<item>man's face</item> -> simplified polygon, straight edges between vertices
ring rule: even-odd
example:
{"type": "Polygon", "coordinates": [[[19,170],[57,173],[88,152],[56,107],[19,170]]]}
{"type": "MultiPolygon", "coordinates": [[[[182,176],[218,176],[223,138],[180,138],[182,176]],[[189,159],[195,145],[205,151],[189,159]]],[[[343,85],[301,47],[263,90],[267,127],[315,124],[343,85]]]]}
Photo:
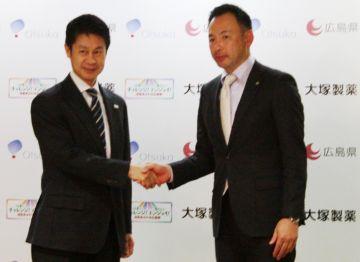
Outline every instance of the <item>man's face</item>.
{"type": "Polygon", "coordinates": [[[224,69],[227,73],[231,73],[242,63],[249,57],[250,53],[249,49],[251,44],[253,40],[253,35],[252,30],[247,30],[240,26],[236,19],[234,15],[230,13],[226,13],[214,18],[211,22],[209,26],[209,44],[211,53],[218,66],[224,69]]]}
{"type": "Polygon", "coordinates": [[[103,38],[97,35],[91,34],[79,34],[73,44],[71,49],[65,45],[66,52],[68,57],[70,58],[73,70],[81,79],[91,86],[95,83],[97,76],[103,71],[106,55],[106,46],[105,42],[103,38]]]}

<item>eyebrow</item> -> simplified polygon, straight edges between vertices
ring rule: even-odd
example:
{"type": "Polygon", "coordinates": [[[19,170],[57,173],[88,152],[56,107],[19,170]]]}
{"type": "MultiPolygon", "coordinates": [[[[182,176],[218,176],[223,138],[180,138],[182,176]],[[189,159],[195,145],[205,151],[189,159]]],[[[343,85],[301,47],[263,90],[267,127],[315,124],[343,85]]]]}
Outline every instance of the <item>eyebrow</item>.
{"type": "MultiPolygon", "coordinates": [[[[89,49],[89,47],[84,45],[81,45],[80,43],[79,48],[88,49],[89,49]]],[[[101,46],[99,46],[94,49],[95,50],[104,48],[101,46]]]]}
{"type": "Polygon", "coordinates": [[[232,31],[230,30],[224,30],[220,32],[220,34],[229,33],[232,31]]]}
{"type": "MultiPolygon", "coordinates": [[[[230,30],[224,30],[220,32],[220,35],[227,33],[230,33],[232,31],[230,30]]],[[[213,34],[211,33],[209,33],[209,37],[213,36],[213,34]]]]}

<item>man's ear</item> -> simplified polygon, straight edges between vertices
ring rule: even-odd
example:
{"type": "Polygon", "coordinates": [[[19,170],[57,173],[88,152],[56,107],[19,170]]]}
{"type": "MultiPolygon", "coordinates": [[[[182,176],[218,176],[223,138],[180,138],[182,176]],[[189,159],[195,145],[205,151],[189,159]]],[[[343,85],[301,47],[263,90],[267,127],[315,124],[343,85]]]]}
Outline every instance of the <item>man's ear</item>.
{"type": "Polygon", "coordinates": [[[65,44],[66,45],[64,45],[67,56],[68,57],[70,58],[71,56],[71,48],[69,47],[65,44]]]}
{"type": "Polygon", "coordinates": [[[253,31],[251,29],[246,31],[245,30],[245,34],[244,32],[246,46],[247,48],[251,48],[250,47],[254,39],[253,31]]]}

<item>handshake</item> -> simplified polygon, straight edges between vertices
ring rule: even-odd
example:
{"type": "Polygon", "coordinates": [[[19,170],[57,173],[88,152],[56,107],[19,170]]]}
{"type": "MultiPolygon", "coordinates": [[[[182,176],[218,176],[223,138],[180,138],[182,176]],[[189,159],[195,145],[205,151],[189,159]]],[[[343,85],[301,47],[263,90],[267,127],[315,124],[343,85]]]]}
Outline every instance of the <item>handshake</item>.
{"type": "Polygon", "coordinates": [[[172,170],[170,166],[168,165],[164,165],[153,163],[149,163],[144,166],[132,165],[131,164],[128,175],[130,179],[138,183],[147,189],[155,187],[156,185],[160,186],[165,183],[170,182],[171,178],[172,170]]]}

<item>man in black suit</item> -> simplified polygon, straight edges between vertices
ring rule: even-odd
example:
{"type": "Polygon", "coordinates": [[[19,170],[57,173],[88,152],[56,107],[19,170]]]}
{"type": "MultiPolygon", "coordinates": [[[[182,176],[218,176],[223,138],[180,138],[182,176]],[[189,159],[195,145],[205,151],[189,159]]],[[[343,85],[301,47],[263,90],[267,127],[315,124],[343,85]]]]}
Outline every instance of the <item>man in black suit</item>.
{"type": "Polygon", "coordinates": [[[41,185],[42,192],[33,215],[27,239],[32,245],[32,259],[39,262],[86,261],[119,261],[120,257],[129,257],[133,252],[134,243],[131,233],[131,198],[132,190],[130,178],[139,180],[140,168],[130,165],[129,131],[126,104],[122,98],[98,85],[97,77],[103,70],[110,39],[109,29],[103,21],[94,15],[81,15],[67,24],[65,48],[72,65],[72,72],[60,83],[38,95],[32,102],[31,111],[33,129],[39,143],[43,166],[41,185]]]}
{"type": "Polygon", "coordinates": [[[304,134],[304,122],[303,109],[295,80],[289,74],[272,69],[258,63],[249,53],[253,38],[251,19],[243,10],[236,6],[227,4],[215,8],[211,13],[209,19],[209,44],[212,56],[218,65],[225,70],[223,74],[215,78],[202,87],[198,115],[197,138],[196,150],[193,156],[169,165],[149,164],[143,171],[153,170],[158,176],[158,185],[167,182],[170,189],[176,188],[215,171],[212,203],[213,225],[217,262],[252,261],[294,261],[298,227],[304,221],[304,202],[306,182],[306,152],[303,140],[304,134]]]}

